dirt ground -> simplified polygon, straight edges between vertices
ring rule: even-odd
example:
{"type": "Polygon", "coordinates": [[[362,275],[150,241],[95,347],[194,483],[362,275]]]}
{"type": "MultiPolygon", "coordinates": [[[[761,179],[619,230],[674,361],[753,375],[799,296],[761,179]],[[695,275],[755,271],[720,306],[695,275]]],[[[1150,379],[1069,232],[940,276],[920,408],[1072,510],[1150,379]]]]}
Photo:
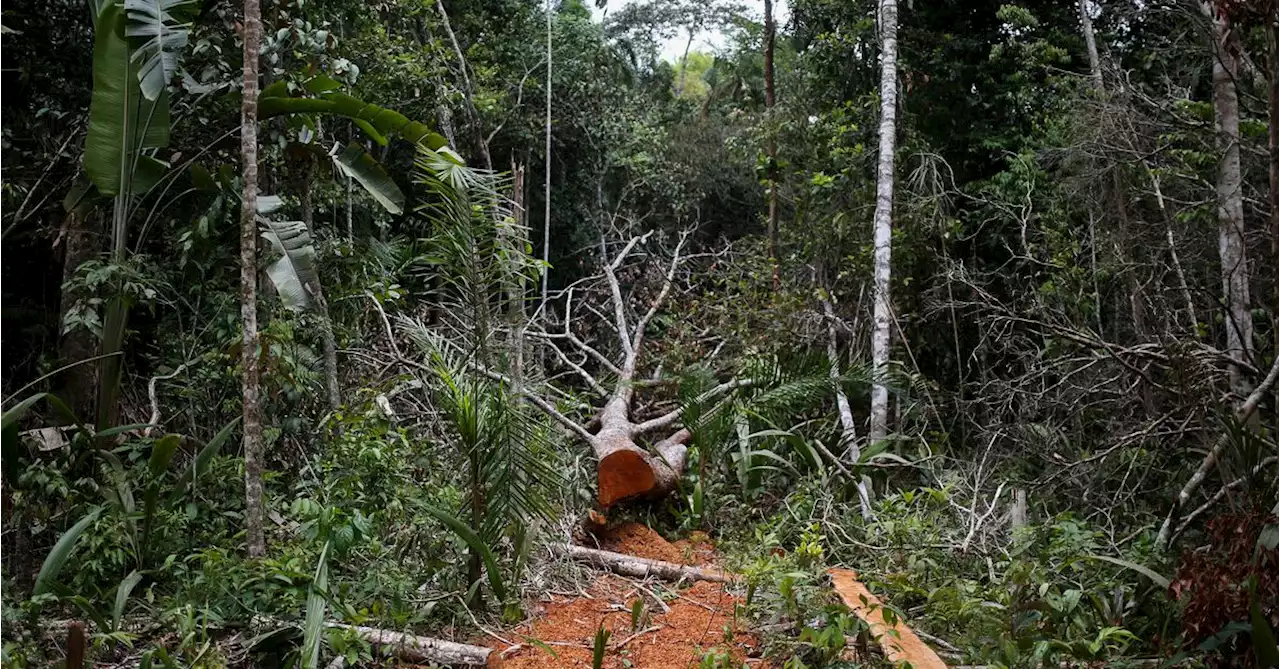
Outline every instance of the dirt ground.
{"type": "MultiPolygon", "coordinates": [[[[738,600],[719,583],[703,582],[675,584],[653,581],[639,582],[611,574],[601,574],[585,591],[585,596],[551,594],[535,608],[533,620],[502,633],[516,646],[508,647],[493,639],[485,643],[496,650],[490,664],[510,669],[577,667],[591,667],[594,637],[601,626],[611,632],[603,667],[610,669],[683,669],[696,666],[707,652],[731,656],[738,667],[757,653],[758,641],[741,627],[734,614],[738,600]],[[638,626],[632,627],[632,604],[638,599],[644,600],[644,612],[638,626]],[[654,597],[663,598],[668,609],[665,613],[654,597]]],[[[703,533],[672,543],[642,524],[624,523],[600,532],[583,544],[635,556],[699,566],[715,564],[715,548],[703,533]]]]}

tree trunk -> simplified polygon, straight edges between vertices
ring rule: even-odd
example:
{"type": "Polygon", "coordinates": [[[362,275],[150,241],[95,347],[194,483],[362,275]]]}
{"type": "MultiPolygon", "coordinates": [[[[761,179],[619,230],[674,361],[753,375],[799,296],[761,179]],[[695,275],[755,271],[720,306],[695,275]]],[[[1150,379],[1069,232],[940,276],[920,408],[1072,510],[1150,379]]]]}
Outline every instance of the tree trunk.
{"type": "MultiPolygon", "coordinates": [[[[318,279],[308,283],[307,287],[314,297],[316,304],[316,313],[322,341],[323,366],[327,398],[330,408],[335,411],[341,407],[341,395],[337,363],[337,344],[332,321],[322,286],[318,279]]],[[[302,221],[309,230],[314,230],[314,210],[311,190],[313,185],[314,166],[314,157],[309,155],[304,159],[303,176],[299,185],[299,196],[302,221]]]]}
{"type": "Polygon", "coordinates": [[[874,271],[872,349],[872,363],[873,381],[871,404],[870,438],[873,443],[887,436],[888,391],[883,378],[889,363],[891,306],[890,296],[891,260],[891,239],[894,181],[894,163],[896,120],[897,0],[880,0],[880,31],[882,40],[881,85],[881,119],[879,131],[879,149],[877,173],[877,193],[874,217],[874,271]]]}
{"type": "Polygon", "coordinates": [[[265,540],[263,524],[262,451],[262,419],[257,320],[257,256],[258,234],[256,221],[257,197],[257,140],[258,56],[262,29],[259,0],[244,0],[243,82],[241,148],[243,179],[240,250],[241,256],[241,310],[243,333],[242,352],[243,446],[245,465],[247,551],[250,558],[265,555],[265,540]]]}
{"type": "MultiPolygon", "coordinates": [[[[857,464],[861,458],[860,449],[857,442],[856,426],[848,398],[839,384],[840,377],[839,362],[834,310],[829,300],[823,300],[824,312],[827,318],[828,339],[827,350],[829,365],[829,376],[835,384],[835,394],[838,412],[842,428],[841,441],[847,448],[848,456],[852,464],[857,464]]],[[[856,484],[859,496],[860,509],[864,520],[870,521],[874,518],[866,485],[861,479],[856,484]]]]}
{"type": "MultiPolygon", "coordinates": [[[[675,92],[676,97],[680,96],[684,90],[687,73],[687,59],[694,36],[692,26],[689,30],[689,36],[685,46],[681,60],[681,70],[675,92]]],[[[772,0],[765,0],[768,2],[772,0]]]]}
{"type": "Polygon", "coordinates": [[[1270,231],[1272,242],[1271,254],[1275,256],[1280,248],[1280,128],[1278,124],[1280,120],[1280,37],[1273,28],[1277,8],[1273,5],[1272,12],[1267,29],[1270,66],[1270,74],[1268,86],[1269,124],[1268,136],[1270,161],[1269,171],[1271,211],[1271,227],[1270,231]]]}
{"type": "Polygon", "coordinates": [[[578,561],[623,575],[641,579],[655,577],[673,581],[686,579],[716,582],[732,582],[738,579],[735,574],[721,571],[679,564],[568,544],[551,545],[553,551],[578,561]]]}
{"type": "Polygon", "coordinates": [[[601,506],[607,507],[622,499],[638,496],[653,498],[664,496],[673,490],[684,468],[686,449],[683,444],[690,436],[686,429],[659,443],[660,459],[634,443],[635,427],[628,416],[631,393],[627,391],[610,399],[600,414],[601,429],[590,440],[598,465],[598,501],[601,506]]]}
{"type": "Polygon", "coordinates": [[[778,236],[777,167],[776,169],[777,153],[776,140],[773,135],[772,125],[772,113],[775,103],[774,51],[776,30],[773,18],[773,0],[765,0],[764,72],[766,118],[769,125],[767,129],[766,154],[769,162],[767,170],[768,188],[768,220],[767,225],[768,251],[772,270],[774,291],[778,290],[780,283],[780,262],[778,236]]]}
{"type": "Polygon", "coordinates": [[[548,0],[546,14],[546,59],[547,63],[545,113],[544,129],[545,133],[544,158],[544,210],[543,233],[540,303],[540,310],[545,320],[546,314],[546,304],[548,297],[549,275],[549,254],[551,207],[552,129],[552,21],[551,0],[548,0]]]}
{"type": "Polygon", "coordinates": [[[493,172],[493,164],[488,145],[481,126],[478,112],[474,104],[473,90],[464,53],[451,26],[450,20],[443,1],[437,1],[436,4],[442,23],[458,61],[466,112],[473,132],[473,138],[476,144],[476,149],[485,170],[493,172]]]}
{"type": "MultiPolygon", "coordinates": [[[[1210,19],[1213,50],[1213,96],[1219,148],[1222,153],[1218,173],[1217,190],[1219,233],[1219,246],[1225,315],[1227,354],[1234,363],[1250,363],[1253,357],[1252,330],[1248,276],[1248,262],[1244,236],[1244,221],[1240,156],[1239,105],[1235,81],[1239,69],[1240,47],[1239,37],[1228,16],[1207,2],[1201,6],[1210,19]]],[[[1230,364],[1228,372],[1231,387],[1241,398],[1249,394],[1242,364],[1230,364]]]]}
{"type": "Polygon", "coordinates": [[[1085,43],[1090,66],[1090,75],[1094,82],[1094,86],[1100,90],[1103,88],[1103,83],[1099,57],[1092,22],[1087,10],[1087,0],[1078,0],[1078,7],[1081,24],[1081,28],[1085,43]]]}
{"type": "MultiPolygon", "coordinates": [[[[63,330],[67,314],[79,304],[86,303],[88,296],[75,288],[71,282],[79,266],[98,255],[100,212],[94,210],[83,216],[73,211],[67,214],[62,232],[62,241],[64,245],[62,283],[58,327],[61,334],[59,357],[63,365],[87,360],[97,354],[98,342],[92,331],[82,326],[68,332],[63,330]]],[[[90,420],[94,415],[94,403],[98,364],[80,364],[63,372],[58,395],[80,420],[90,420]]]]}

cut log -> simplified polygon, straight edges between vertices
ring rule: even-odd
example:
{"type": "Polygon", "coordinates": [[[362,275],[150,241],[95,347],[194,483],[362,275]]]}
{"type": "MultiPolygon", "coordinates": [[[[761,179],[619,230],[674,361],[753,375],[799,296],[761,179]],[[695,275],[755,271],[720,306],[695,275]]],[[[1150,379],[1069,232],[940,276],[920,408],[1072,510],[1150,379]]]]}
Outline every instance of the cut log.
{"type": "Polygon", "coordinates": [[[674,581],[688,579],[718,582],[732,582],[738,579],[738,575],[718,570],[707,569],[638,557],[568,544],[553,545],[556,551],[573,559],[593,566],[609,570],[621,575],[637,578],[646,578],[651,576],[674,581]]]}
{"type": "Polygon", "coordinates": [[[873,636],[877,639],[887,659],[896,665],[910,666],[914,669],[946,669],[946,665],[933,650],[929,647],[900,620],[896,620],[891,624],[885,619],[883,604],[858,580],[855,572],[845,569],[829,569],[834,587],[843,603],[856,615],[867,623],[873,636]]]}
{"type": "Polygon", "coordinates": [[[682,444],[690,437],[688,430],[679,430],[655,446],[662,457],[655,456],[635,443],[637,428],[629,419],[628,408],[632,395],[628,389],[619,392],[616,398],[607,403],[600,415],[601,429],[589,439],[597,460],[598,478],[598,503],[606,508],[621,500],[633,497],[660,498],[674,490],[684,469],[686,447],[682,444]]]}
{"type": "Polygon", "coordinates": [[[325,627],[347,630],[355,633],[363,640],[380,649],[382,653],[391,654],[406,660],[457,666],[485,666],[492,651],[488,648],[424,637],[382,629],[331,622],[327,622],[325,627]]]}

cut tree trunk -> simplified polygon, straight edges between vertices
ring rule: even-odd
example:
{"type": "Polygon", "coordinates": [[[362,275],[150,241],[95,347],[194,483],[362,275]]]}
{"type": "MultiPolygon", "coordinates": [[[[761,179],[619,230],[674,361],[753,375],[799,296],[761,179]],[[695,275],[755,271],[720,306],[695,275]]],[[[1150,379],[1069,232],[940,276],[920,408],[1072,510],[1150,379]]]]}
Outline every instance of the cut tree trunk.
{"type": "Polygon", "coordinates": [[[733,582],[739,579],[737,575],[723,571],[696,567],[578,546],[570,544],[553,545],[554,550],[560,554],[581,562],[622,575],[637,578],[657,577],[666,580],[678,581],[684,579],[718,582],[733,582]]]}
{"type": "Polygon", "coordinates": [[[620,500],[639,496],[654,498],[662,497],[673,490],[683,472],[686,448],[682,445],[690,436],[686,429],[661,442],[661,457],[656,457],[635,443],[635,427],[628,417],[627,397],[611,399],[600,415],[601,429],[589,440],[597,459],[598,475],[598,502],[606,508],[620,500]]]}
{"type": "MultiPolygon", "coordinates": [[[[546,400],[531,394],[524,395],[529,401],[591,446],[597,461],[598,472],[598,503],[606,508],[622,500],[636,497],[659,498],[674,490],[685,468],[686,446],[690,432],[677,426],[682,412],[678,409],[649,420],[634,422],[630,414],[635,394],[633,382],[647,324],[659,310],[670,290],[687,235],[681,235],[659,293],[640,317],[632,321],[628,317],[628,306],[616,273],[635,247],[651,235],[632,238],[603,268],[613,312],[612,327],[618,335],[617,344],[621,351],[621,363],[615,362],[577,336],[573,329],[573,290],[565,290],[564,331],[554,333],[538,328],[529,330],[530,335],[547,344],[559,361],[582,378],[593,392],[604,400],[604,406],[586,427],[563,415],[546,400]],[[611,391],[554,343],[562,341],[618,377],[611,391]],[[656,455],[636,442],[643,436],[673,429],[669,435],[653,444],[656,455]],[[599,426],[594,433],[587,428],[599,426]]],[[[703,396],[709,398],[743,385],[736,380],[720,385],[703,396]]]]}

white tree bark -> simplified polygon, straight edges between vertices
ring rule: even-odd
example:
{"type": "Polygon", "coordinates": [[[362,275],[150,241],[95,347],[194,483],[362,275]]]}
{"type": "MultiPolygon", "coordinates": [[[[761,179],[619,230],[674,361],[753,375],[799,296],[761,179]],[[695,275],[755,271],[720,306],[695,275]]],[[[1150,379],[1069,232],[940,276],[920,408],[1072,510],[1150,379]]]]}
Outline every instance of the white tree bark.
{"type": "MultiPolygon", "coordinates": [[[[848,398],[839,384],[840,372],[839,357],[835,327],[835,314],[830,302],[824,299],[822,303],[827,321],[828,337],[827,352],[829,364],[829,376],[835,385],[835,397],[841,425],[841,443],[846,449],[847,456],[853,465],[857,465],[861,455],[857,440],[856,425],[848,398]]],[[[869,521],[874,518],[865,482],[859,478],[856,482],[859,498],[860,508],[863,519],[869,521]]]]}
{"type": "Polygon", "coordinates": [[[897,94],[897,0],[880,0],[880,30],[882,42],[881,69],[881,119],[879,133],[876,206],[874,216],[874,287],[873,294],[872,363],[873,381],[871,402],[870,439],[874,442],[887,436],[888,392],[883,377],[889,363],[891,310],[890,293],[891,263],[891,239],[894,181],[894,164],[897,94]]]}
{"type": "Polygon", "coordinates": [[[1235,81],[1239,69],[1240,49],[1239,38],[1227,15],[1208,2],[1203,2],[1200,6],[1210,21],[1213,59],[1213,96],[1219,148],[1222,152],[1218,173],[1217,190],[1219,230],[1219,247],[1224,303],[1226,307],[1226,351],[1231,360],[1239,364],[1230,364],[1228,371],[1230,384],[1233,390],[1242,397],[1249,395],[1243,369],[1253,359],[1252,326],[1248,277],[1248,260],[1245,246],[1242,183],[1240,157],[1239,103],[1235,81]]]}
{"type": "Polygon", "coordinates": [[[1098,52],[1092,22],[1087,10],[1088,0],[1078,0],[1078,7],[1081,24],[1081,28],[1085,42],[1090,66],[1090,74],[1096,88],[1103,89],[1103,83],[1098,52]]]}
{"type": "Polygon", "coordinates": [[[642,579],[652,577],[675,581],[686,579],[719,582],[731,582],[737,579],[736,575],[723,571],[678,564],[568,544],[550,546],[555,552],[592,566],[609,570],[622,575],[642,579]]]}

